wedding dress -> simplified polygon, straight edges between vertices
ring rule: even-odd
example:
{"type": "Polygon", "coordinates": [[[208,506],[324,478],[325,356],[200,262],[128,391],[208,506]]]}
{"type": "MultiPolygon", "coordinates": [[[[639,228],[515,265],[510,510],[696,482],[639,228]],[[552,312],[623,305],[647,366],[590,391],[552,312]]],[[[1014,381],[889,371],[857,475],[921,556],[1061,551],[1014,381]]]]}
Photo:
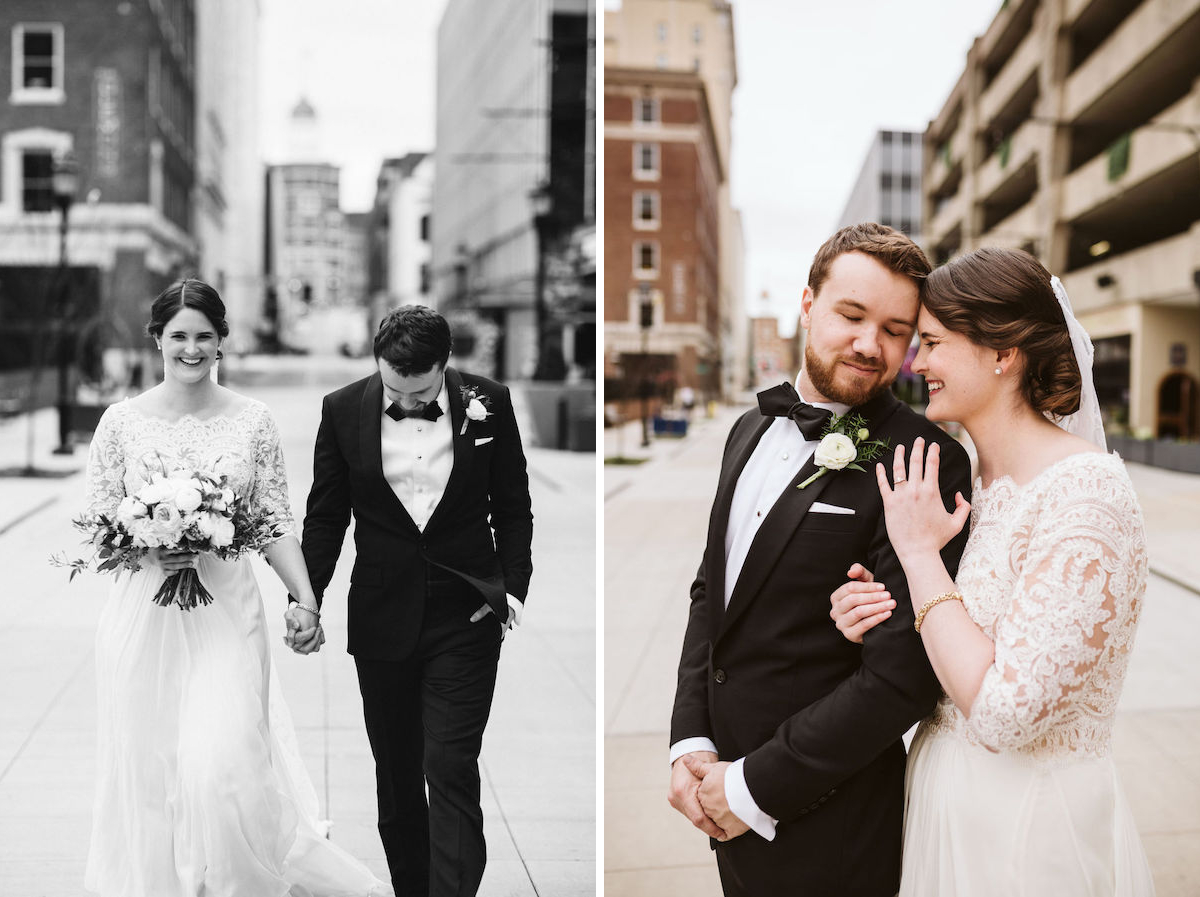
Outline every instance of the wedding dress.
{"type": "MultiPolygon", "coordinates": [[[[117,580],[99,618],[96,645],[98,756],[93,828],[85,884],[105,897],[359,897],[392,894],[358,861],[325,838],[315,791],[301,761],[291,719],[276,682],[262,601],[248,558],[226,562],[201,553],[198,575],[215,600],[189,612],[152,603],[165,574],[153,565],[117,580]]],[[[265,405],[254,401],[236,414],[205,419],[188,416],[174,422],[152,417],[125,401],[108,409],[95,432],[88,463],[88,511],[113,514],[122,497],[147,482],[151,473],[181,467],[229,473],[235,487],[290,532],[292,521],[278,431],[265,405]]]]}
{"type": "Polygon", "coordinates": [[[1111,731],[1147,579],[1147,559],[1142,515],[1123,463],[1114,454],[1084,453],[1064,458],[1021,487],[1005,476],[973,491],[970,534],[955,581],[971,619],[995,642],[995,655],[967,719],[946,696],[915,736],[908,763],[901,897],[1019,895],[1144,897],[1155,893],[1147,861],[1117,777],[1111,750],[1111,731]]]}

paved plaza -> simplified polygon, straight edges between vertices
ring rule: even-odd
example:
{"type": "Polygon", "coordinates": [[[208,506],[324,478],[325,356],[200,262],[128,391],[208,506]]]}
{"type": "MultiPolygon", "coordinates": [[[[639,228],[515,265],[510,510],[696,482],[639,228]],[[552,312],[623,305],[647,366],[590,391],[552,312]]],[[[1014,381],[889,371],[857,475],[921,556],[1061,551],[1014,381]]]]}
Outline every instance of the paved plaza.
{"type": "MultiPolygon", "coordinates": [[[[666,804],[668,726],[687,611],[688,590],[700,560],[725,437],[741,409],[722,408],[711,419],[697,414],[687,438],[656,440],[643,449],[638,424],[606,432],[605,455],[644,460],[642,464],[606,465],[604,475],[605,560],[604,687],[605,897],[720,897],[717,870],[706,838],[666,804]]],[[[1149,856],[1160,897],[1193,897],[1200,892],[1200,665],[1194,645],[1200,622],[1200,477],[1130,464],[1129,469],[1144,508],[1153,571],[1116,724],[1114,748],[1124,785],[1149,856]]]]}
{"type": "MultiPolygon", "coordinates": [[[[484,813],[490,855],[481,897],[579,897],[596,891],[595,456],[529,447],[528,451],[535,522],[534,575],[523,625],[505,641],[493,711],[483,748],[484,813]]],[[[66,573],[45,562],[56,550],[74,551],[79,541],[68,519],[81,508],[84,482],[80,472],[64,478],[0,478],[0,618],[4,637],[0,655],[0,894],[4,897],[84,897],[83,876],[91,819],[95,717],[93,634],[108,582],[90,573],[68,585],[66,573]]],[[[259,560],[257,573],[275,638],[274,659],[324,815],[333,820],[332,838],[386,878],[386,866],[375,827],[373,766],[363,726],[354,664],[345,651],[345,603],[352,547],[348,535],[346,552],[327,594],[324,622],[329,642],[317,656],[297,657],[281,644],[285,589],[259,560]]],[[[300,359],[280,370],[276,363],[240,362],[239,389],[269,404],[282,431],[294,512],[301,515],[311,478],[311,454],[322,394],[369,371],[371,361],[300,359]]],[[[69,459],[50,455],[56,430],[52,411],[32,418],[37,468],[82,469],[86,446],[69,459]]],[[[26,464],[27,419],[0,421],[0,469],[26,464]]]]}

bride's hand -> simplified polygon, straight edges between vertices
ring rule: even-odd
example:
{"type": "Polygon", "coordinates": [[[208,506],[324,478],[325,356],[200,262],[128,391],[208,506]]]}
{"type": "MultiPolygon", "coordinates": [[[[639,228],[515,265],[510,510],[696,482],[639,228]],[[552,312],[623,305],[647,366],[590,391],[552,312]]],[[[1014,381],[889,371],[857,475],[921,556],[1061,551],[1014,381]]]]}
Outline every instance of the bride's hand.
{"type": "Polygon", "coordinates": [[[187,568],[195,568],[197,564],[198,553],[184,550],[173,550],[155,547],[148,550],[146,558],[151,564],[158,567],[166,573],[171,574],[187,568]]]}
{"type": "Polygon", "coordinates": [[[940,446],[935,442],[929,446],[927,459],[924,451],[925,441],[918,437],[914,442],[907,473],[905,469],[903,444],[897,447],[893,463],[893,487],[888,484],[883,463],[876,463],[877,478],[883,501],[887,531],[891,544],[901,562],[932,553],[936,554],[961,530],[969,517],[970,507],[960,491],[955,496],[956,507],[951,514],[946,511],[938,485],[940,446]]]}
{"type": "Polygon", "coordinates": [[[850,580],[832,593],[830,617],[846,639],[861,645],[864,633],[889,617],[896,604],[883,584],[875,582],[872,573],[860,564],[856,563],[846,572],[850,580]]]}

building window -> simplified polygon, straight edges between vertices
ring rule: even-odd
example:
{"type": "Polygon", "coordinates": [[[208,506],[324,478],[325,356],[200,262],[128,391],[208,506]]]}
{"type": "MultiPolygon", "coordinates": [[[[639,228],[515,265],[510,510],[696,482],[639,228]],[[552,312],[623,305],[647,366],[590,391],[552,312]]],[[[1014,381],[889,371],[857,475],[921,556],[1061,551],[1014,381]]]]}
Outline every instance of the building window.
{"type": "Polygon", "coordinates": [[[48,212],[54,209],[53,172],[54,165],[53,154],[48,150],[26,150],[21,155],[21,182],[22,212],[48,212]]]}
{"type": "Polygon", "coordinates": [[[659,22],[656,26],[656,34],[659,42],[666,42],[668,35],[668,27],[666,22],[659,22]]]}
{"type": "Polygon", "coordinates": [[[63,25],[52,24],[19,24],[14,27],[12,35],[12,57],[13,61],[12,82],[13,88],[11,100],[16,103],[62,103],[65,98],[64,90],[63,25]]]}
{"type": "MultiPolygon", "coordinates": [[[[428,242],[430,238],[430,214],[424,214],[420,220],[420,239],[424,242],[428,242]]],[[[428,291],[423,289],[422,292],[426,292],[428,291]]]]}
{"type": "Polygon", "coordinates": [[[641,180],[657,180],[660,175],[659,145],[655,143],[640,142],[634,144],[634,178],[641,180]]]}
{"type": "Polygon", "coordinates": [[[648,279],[656,278],[658,274],[658,244],[654,242],[635,242],[634,247],[634,276],[639,278],[648,279]]]}
{"type": "Polygon", "coordinates": [[[656,57],[656,68],[660,70],[665,70],[668,66],[668,58],[666,54],[659,53],[656,57]]]}
{"type": "Polygon", "coordinates": [[[889,172],[885,172],[881,174],[881,188],[884,190],[890,190],[893,184],[893,175],[889,172]]]}
{"type": "Polygon", "coordinates": [[[692,35],[693,43],[697,45],[701,45],[703,38],[703,30],[701,25],[693,25],[692,35]]]}
{"type": "Polygon", "coordinates": [[[658,100],[653,98],[639,98],[636,103],[636,123],[641,124],[656,124],[660,120],[658,100]]]}
{"type": "Polygon", "coordinates": [[[421,295],[429,295],[431,288],[431,268],[429,263],[421,263],[419,271],[420,281],[419,291],[421,295]]]}
{"type": "Polygon", "coordinates": [[[635,191],[634,196],[634,228],[639,229],[658,229],[660,222],[660,197],[658,191],[635,191]]]}

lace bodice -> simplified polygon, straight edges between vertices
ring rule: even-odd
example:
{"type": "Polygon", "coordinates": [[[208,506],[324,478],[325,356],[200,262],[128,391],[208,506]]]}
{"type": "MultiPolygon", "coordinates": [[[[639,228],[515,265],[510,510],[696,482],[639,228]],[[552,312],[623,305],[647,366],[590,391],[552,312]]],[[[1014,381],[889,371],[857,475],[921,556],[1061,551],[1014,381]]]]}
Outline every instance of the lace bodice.
{"type": "Polygon", "coordinates": [[[279,531],[285,534],[294,530],[279,432],[266,404],[252,400],[236,414],[200,419],[188,414],[174,422],[146,414],[128,401],[112,405],[102,416],[92,441],[88,458],[86,512],[113,515],[122,498],[149,482],[150,474],[179,467],[209,469],[229,476],[236,493],[249,496],[252,504],[268,513],[279,531]]]}
{"type": "Polygon", "coordinates": [[[1124,678],[1147,579],[1148,567],[1142,513],[1122,461],[1115,455],[1081,453],[1058,461],[1022,487],[1003,477],[984,488],[976,481],[971,514],[971,533],[960,564],[956,585],[971,617],[995,643],[995,661],[986,674],[968,719],[944,696],[930,721],[936,728],[952,731],[991,750],[1016,751],[1037,759],[1075,754],[1106,755],[1110,746],[1112,722],[1124,678]]]}

